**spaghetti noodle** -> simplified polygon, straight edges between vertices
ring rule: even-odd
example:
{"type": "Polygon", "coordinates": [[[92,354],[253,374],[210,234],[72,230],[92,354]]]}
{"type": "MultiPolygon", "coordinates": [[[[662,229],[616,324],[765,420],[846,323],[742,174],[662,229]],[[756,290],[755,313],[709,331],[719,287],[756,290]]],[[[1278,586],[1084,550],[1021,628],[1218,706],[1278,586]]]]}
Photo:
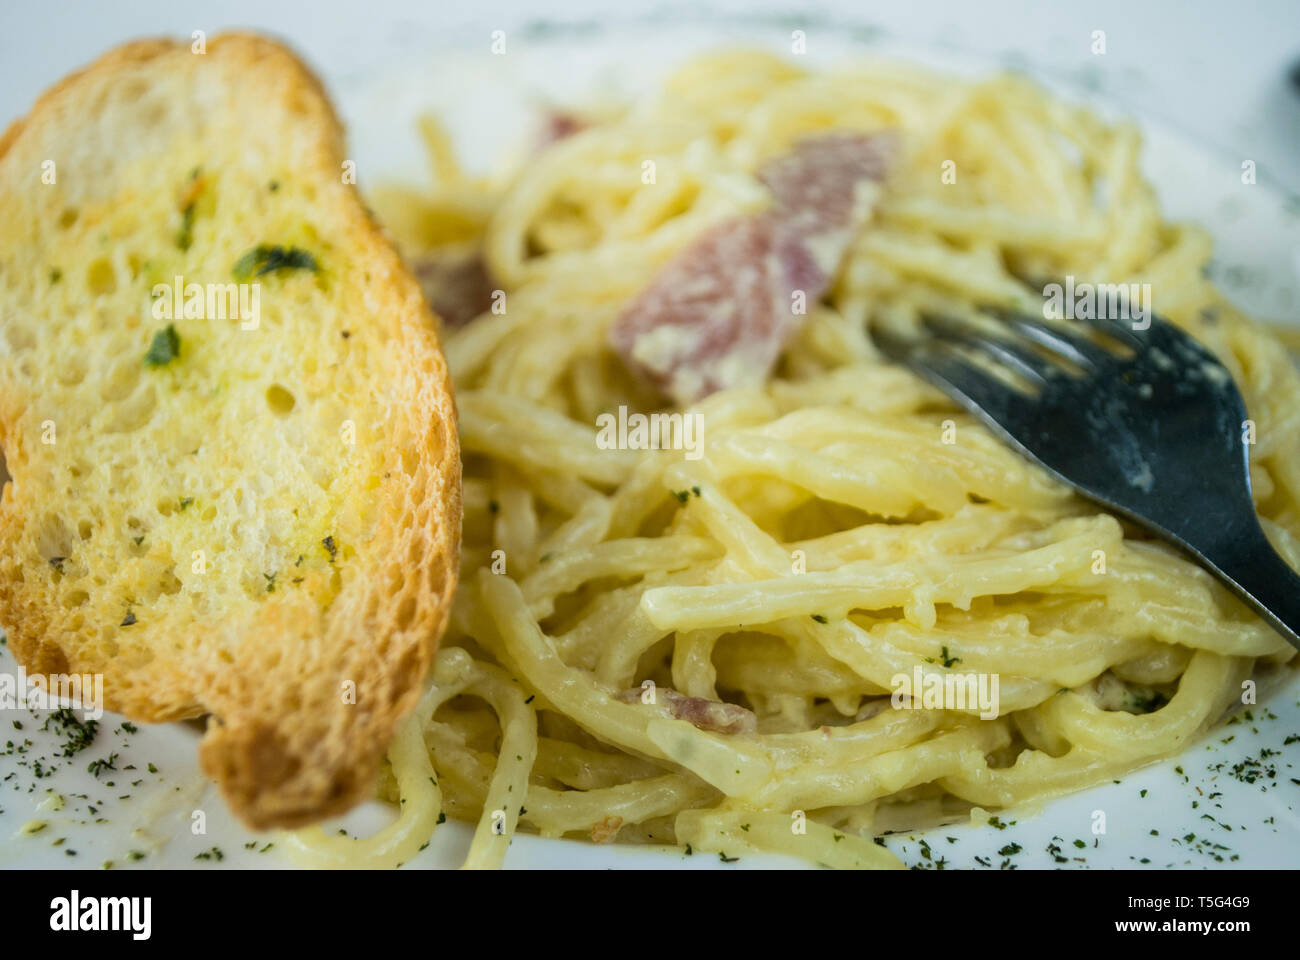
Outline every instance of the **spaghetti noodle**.
{"type": "Polygon", "coordinates": [[[721,853],[779,852],[838,867],[899,867],[875,836],[1033,802],[1083,788],[1181,750],[1240,699],[1243,681],[1282,669],[1296,652],[1194,563],[1079,499],[872,347],[870,326],[992,301],[1037,312],[1043,301],[1018,276],[1061,276],[1152,285],[1156,309],[1210,346],[1235,375],[1258,430],[1250,458],[1257,509],[1280,552],[1300,566],[1300,461],[1284,440],[1300,434],[1300,378],[1273,337],[1234,310],[1203,276],[1211,244],[1200,228],[1166,224],[1138,167],[1139,135],[1008,76],[974,83],[876,62],[810,74],[763,53],[723,53],[693,61],[671,77],[658,95],[546,147],[504,180],[475,180],[459,169],[441,129],[426,122],[439,182],[434,194],[381,190],[376,205],[410,255],[481,250],[501,294],[481,316],[447,334],[465,456],[463,581],[426,698],[393,743],[383,795],[402,802],[400,820],[371,840],[296,839],[311,863],[400,864],[427,841],[440,814],[479,823],[467,866],[499,866],[514,830],[608,842],[683,844],[721,853]],[[755,171],[802,139],[829,131],[892,132],[900,145],[873,219],[853,236],[827,296],[809,309],[768,383],[720,391],[684,408],[668,408],[610,349],[610,327],[674,256],[716,225],[763,210],[769,195],[755,171]],[[704,442],[697,458],[672,449],[602,449],[597,418],[621,410],[698,416],[704,442]],[[899,710],[898,678],[959,678],[972,673],[999,679],[997,717],[971,703],[899,710]]]}

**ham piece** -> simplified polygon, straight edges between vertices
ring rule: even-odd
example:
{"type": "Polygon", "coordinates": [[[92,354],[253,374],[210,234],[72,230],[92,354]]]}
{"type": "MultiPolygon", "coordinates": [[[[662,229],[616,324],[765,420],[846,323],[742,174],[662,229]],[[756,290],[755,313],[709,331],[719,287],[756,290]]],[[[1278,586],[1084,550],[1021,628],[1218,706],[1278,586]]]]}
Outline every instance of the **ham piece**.
{"type": "Polygon", "coordinates": [[[799,305],[816,303],[825,293],[854,234],[872,214],[896,145],[893,133],[830,132],[802,139],[787,153],[765,163],[757,175],[772,193],[772,206],[760,214],[733,218],[711,228],[675,257],[627,307],[611,328],[610,343],[630,369],[682,406],[727,387],[763,383],[803,318],[799,305]]]}

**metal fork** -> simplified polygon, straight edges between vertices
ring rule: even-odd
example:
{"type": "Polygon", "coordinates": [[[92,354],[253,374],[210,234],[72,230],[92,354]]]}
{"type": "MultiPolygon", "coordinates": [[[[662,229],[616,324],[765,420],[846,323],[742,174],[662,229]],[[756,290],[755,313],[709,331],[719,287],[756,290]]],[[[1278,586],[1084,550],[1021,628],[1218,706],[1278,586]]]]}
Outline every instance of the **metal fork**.
{"type": "Polygon", "coordinates": [[[1188,552],[1227,585],[1295,647],[1300,648],[1300,578],[1273,549],[1258,521],[1251,497],[1245,404],[1228,370],[1206,348],[1176,326],[1152,315],[1146,330],[1118,320],[1088,319],[1078,331],[1003,308],[986,308],[985,316],[997,322],[995,334],[966,322],[930,315],[922,319],[930,336],[912,337],[877,328],[872,335],[886,356],[906,365],[970,411],[1012,446],[1078,492],[1188,552]],[[989,372],[998,367],[1011,378],[989,372]]]}

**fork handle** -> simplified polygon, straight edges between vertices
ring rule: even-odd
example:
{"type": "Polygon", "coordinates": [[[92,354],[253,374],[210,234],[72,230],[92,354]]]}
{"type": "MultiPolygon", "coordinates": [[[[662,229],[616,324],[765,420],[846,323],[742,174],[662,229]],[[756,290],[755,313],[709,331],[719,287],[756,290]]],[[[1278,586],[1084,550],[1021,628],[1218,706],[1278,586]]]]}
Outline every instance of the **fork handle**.
{"type": "Polygon", "coordinates": [[[1276,551],[1253,516],[1249,529],[1237,529],[1235,537],[1227,530],[1212,549],[1194,551],[1256,612],[1272,626],[1293,646],[1300,650],[1300,577],[1276,551]]]}

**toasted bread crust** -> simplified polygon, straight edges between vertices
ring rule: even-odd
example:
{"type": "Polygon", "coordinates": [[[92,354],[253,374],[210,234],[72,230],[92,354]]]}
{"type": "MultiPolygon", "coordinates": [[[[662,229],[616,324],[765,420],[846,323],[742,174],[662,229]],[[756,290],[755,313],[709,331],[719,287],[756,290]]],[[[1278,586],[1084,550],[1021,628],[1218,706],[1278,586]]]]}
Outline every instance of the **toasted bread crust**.
{"type": "MultiPolygon", "coordinates": [[[[342,581],[325,606],[306,590],[283,590],[215,619],[192,619],[184,649],[170,649],[165,630],[149,636],[155,655],[144,664],[106,655],[95,641],[93,619],[77,629],[15,548],[41,504],[41,491],[23,485],[26,443],[18,424],[31,400],[10,384],[0,385],[0,440],[12,478],[0,498],[0,616],[18,660],[32,673],[103,672],[107,707],[139,721],[167,721],[209,714],[212,718],[200,748],[201,768],[218,783],[235,813],[253,828],[298,827],[342,812],[369,795],[382,755],[397,722],[413,708],[449,613],[457,576],[461,509],[459,453],[451,385],[431,314],[412,276],[351,190],[321,190],[356,262],[364,264],[370,316],[351,316],[351,326],[380,328],[398,372],[387,388],[393,412],[382,480],[364,495],[377,516],[373,536],[332,572],[342,581]]],[[[151,39],[125,45],[57,84],[0,137],[0,190],[15,189],[24,141],[51,139],[55,125],[73,123],[96,89],[114,84],[126,69],[249,71],[266,80],[267,99],[282,110],[284,124],[305,124],[313,151],[294,160],[301,170],[336,182],[344,158],[342,130],[318,80],[292,53],[270,39],[230,33],[209,39],[204,58],[192,57],[186,43],[151,39]]]]}

